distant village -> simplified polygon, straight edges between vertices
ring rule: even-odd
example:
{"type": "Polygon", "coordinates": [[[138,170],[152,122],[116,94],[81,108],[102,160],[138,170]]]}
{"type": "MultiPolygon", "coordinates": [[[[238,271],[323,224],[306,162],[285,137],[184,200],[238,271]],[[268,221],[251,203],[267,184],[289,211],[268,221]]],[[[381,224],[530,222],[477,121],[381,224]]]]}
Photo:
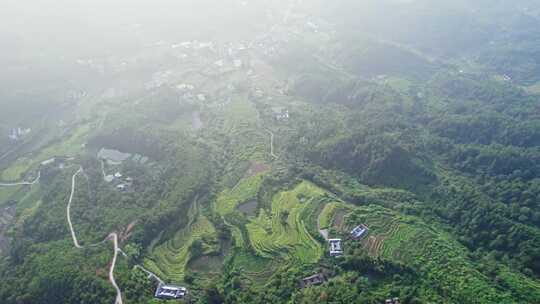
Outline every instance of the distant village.
{"type": "Polygon", "coordinates": [[[30,128],[26,128],[16,127],[11,129],[8,135],[8,137],[10,140],[17,141],[23,138],[32,132],[32,129],[30,128]]]}

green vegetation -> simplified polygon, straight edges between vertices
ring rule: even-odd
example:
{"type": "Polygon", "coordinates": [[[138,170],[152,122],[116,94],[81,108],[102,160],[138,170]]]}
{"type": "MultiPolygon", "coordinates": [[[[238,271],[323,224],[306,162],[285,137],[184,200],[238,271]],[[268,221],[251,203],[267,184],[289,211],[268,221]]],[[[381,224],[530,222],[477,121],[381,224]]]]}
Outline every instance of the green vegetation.
{"type": "Polygon", "coordinates": [[[216,205],[215,209],[222,216],[233,212],[239,204],[251,199],[255,198],[258,192],[261,183],[263,179],[263,174],[258,174],[253,176],[245,178],[241,180],[231,189],[226,189],[221,193],[219,195],[215,203],[216,205]]]}
{"type": "MultiPolygon", "coordinates": [[[[438,286],[438,290],[448,299],[454,302],[462,302],[472,297],[483,303],[498,302],[512,302],[511,297],[499,292],[496,285],[475,269],[471,262],[467,257],[466,249],[445,233],[441,233],[414,217],[408,216],[402,216],[384,209],[371,206],[357,209],[347,219],[351,225],[357,222],[364,222],[370,227],[369,236],[363,240],[363,248],[373,255],[377,257],[409,265],[422,273],[426,274],[426,285],[438,286]]],[[[530,282],[529,289],[523,294],[527,295],[534,294],[539,292],[538,286],[532,286],[536,283],[530,282]]],[[[529,281],[523,275],[520,280],[529,281]]],[[[521,298],[521,293],[517,293],[513,295],[521,298]]]]}
{"type": "Polygon", "coordinates": [[[28,172],[30,169],[38,166],[40,162],[47,160],[56,156],[75,156],[83,150],[82,145],[86,142],[86,138],[90,130],[90,125],[82,125],[76,129],[69,138],[53,144],[42,150],[37,155],[33,155],[30,157],[24,157],[20,158],[6,169],[2,171],[1,179],[4,181],[20,181],[24,174],[28,172]]]}
{"type": "Polygon", "coordinates": [[[303,210],[311,204],[316,203],[318,197],[322,196],[324,191],[307,182],[303,182],[291,190],[278,193],[273,197],[271,213],[262,208],[258,217],[246,225],[251,243],[257,254],[264,257],[271,258],[275,256],[280,257],[289,257],[303,263],[315,263],[322,255],[322,246],[313,237],[308,231],[305,224],[306,220],[303,216],[303,210]]]}
{"type": "Polygon", "coordinates": [[[320,214],[318,219],[319,221],[319,229],[326,229],[332,226],[333,222],[332,220],[334,215],[336,211],[339,207],[339,203],[330,203],[325,205],[320,214]]]}
{"type": "Polygon", "coordinates": [[[144,265],[159,276],[171,282],[179,283],[183,281],[187,264],[192,258],[202,254],[210,254],[216,251],[216,231],[210,222],[204,217],[200,216],[194,222],[184,229],[178,231],[172,239],[154,248],[150,256],[145,261],[144,265]],[[195,246],[202,246],[201,248],[194,249],[195,246]],[[195,250],[201,250],[198,252],[192,252],[195,250]],[[198,243],[201,239],[203,243],[198,243]]]}
{"type": "Polygon", "coordinates": [[[222,35],[215,17],[204,15],[211,33],[206,37],[202,28],[190,33],[181,46],[160,45],[91,61],[100,67],[100,81],[93,83],[91,73],[79,84],[86,92],[79,98],[64,100],[64,80],[58,85],[35,83],[35,90],[13,89],[10,95],[0,91],[0,100],[15,102],[0,113],[0,181],[32,180],[41,171],[39,183],[31,186],[0,187],[0,208],[8,214],[0,219],[0,299],[7,304],[84,303],[111,304],[116,294],[107,277],[113,249],[103,238],[116,231],[121,251],[114,271],[126,304],[160,303],[152,297],[156,283],[135,265],[144,266],[166,282],[186,286],[190,291],[188,302],[208,304],[261,303],[377,304],[396,296],[404,303],[540,303],[540,109],[538,105],[540,5],[531,0],[518,4],[481,1],[343,1],[258,1],[244,5],[231,5],[250,18],[232,18],[231,24],[241,23],[243,35],[222,35]],[[66,207],[71,191],[71,176],[80,166],[70,212],[82,249],[74,248],[66,220],[66,207]],[[120,163],[102,163],[96,153],[104,147],[136,155],[120,163]],[[329,255],[324,233],[343,240],[344,255],[338,258],[329,255]],[[319,285],[300,289],[301,278],[324,272],[327,281],[319,285]],[[35,130],[26,137],[14,141],[5,135],[18,126],[35,130]],[[361,223],[370,228],[359,241],[349,237],[350,230],[361,223]],[[63,163],[40,164],[54,156],[63,163]],[[103,175],[121,173],[111,181],[103,175]],[[41,99],[65,101],[50,101],[50,111],[41,99]]]}
{"type": "Polygon", "coordinates": [[[24,187],[19,186],[17,187],[0,187],[0,202],[3,203],[7,202],[12,197],[19,191],[24,187]]]}

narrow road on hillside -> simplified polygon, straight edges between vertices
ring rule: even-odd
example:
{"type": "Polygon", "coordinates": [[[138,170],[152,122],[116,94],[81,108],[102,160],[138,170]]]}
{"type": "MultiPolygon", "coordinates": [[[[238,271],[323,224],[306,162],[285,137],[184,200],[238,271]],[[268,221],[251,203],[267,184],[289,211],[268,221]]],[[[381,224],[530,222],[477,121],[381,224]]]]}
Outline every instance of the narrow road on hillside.
{"type": "MultiPolygon", "coordinates": [[[[87,245],[87,247],[94,247],[99,245],[103,243],[107,240],[112,240],[114,247],[114,251],[113,258],[109,272],[109,280],[115,289],[117,293],[115,304],[123,304],[122,295],[121,291],[116,282],[114,276],[114,270],[116,263],[117,257],[120,250],[118,246],[118,235],[113,232],[107,236],[104,240],[98,243],[90,245],[87,245]]],[[[72,203],[75,191],[76,178],[79,174],[83,172],[83,168],[81,166],[73,175],[71,185],[71,191],[66,210],[68,224],[74,245],[76,248],[83,249],[84,247],[80,245],[76,236],[75,230],[74,230],[70,214],[71,208],[71,203],[72,203]]]]}
{"type": "Polygon", "coordinates": [[[274,154],[274,133],[271,131],[267,129],[266,130],[270,135],[270,155],[276,159],[278,158],[278,156],[274,154]]]}
{"type": "Polygon", "coordinates": [[[116,282],[114,276],[114,270],[119,250],[118,243],[118,236],[116,233],[112,233],[107,237],[112,239],[114,246],[114,253],[113,258],[109,272],[109,280],[115,289],[117,293],[115,304],[123,304],[122,295],[121,291],[116,282]]]}
{"type": "Polygon", "coordinates": [[[38,170],[38,175],[34,181],[30,182],[26,182],[8,183],[0,183],[0,187],[9,187],[14,186],[29,185],[33,185],[39,182],[41,172],[39,171],[38,170]]]}
{"type": "Polygon", "coordinates": [[[107,177],[105,170],[105,165],[103,159],[101,159],[101,169],[103,177],[103,180],[106,181],[106,175],[107,177]]]}
{"type": "Polygon", "coordinates": [[[81,166],[72,177],[71,191],[67,206],[66,212],[67,214],[67,219],[69,227],[73,242],[75,247],[81,249],[83,248],[79,243],[76,236],[71,219],[70,214],[71,204],[74,196],[75,188],[75,184],[76,176],[82,172],[82,168],[81,166]]]}
{"type": "Polygon", "coordinates": [[[138,268],[139,269],[147,274],[148,274],[148,278],[150,278],[152,277],[159,281],[160,283],[164,283],[164,281],[157,276],[157,275],[150,271],[139,265],[135,265],[134,268],[138,268]]]}

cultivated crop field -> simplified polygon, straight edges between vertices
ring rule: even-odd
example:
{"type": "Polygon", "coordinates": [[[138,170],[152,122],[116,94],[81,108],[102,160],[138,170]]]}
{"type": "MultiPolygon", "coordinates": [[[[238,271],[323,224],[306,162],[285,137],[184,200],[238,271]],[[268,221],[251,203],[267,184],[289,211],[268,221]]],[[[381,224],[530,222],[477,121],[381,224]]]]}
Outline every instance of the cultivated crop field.
{"type": "Polygon", "coordinates": [[[308,182],[304,181],[291,190],[278,193],[273,198],[271,211],[261,210],[258,217],[246,225],[251,243],[253,247],[260,256],[271,258],[274,257],[286,257],[294,259],[304,263],[315,263],[322,255],[323,248],[321,244],[309,233],[306,224],[306,218],[302,217],[304,209],[316,199],[324,194],[323,190],[308,182]]]}
{"type": "MultiPolygon", "coordinates": [[[[505,302],[489,284],[486,277],[475,269],[466,253],[466,249],[448,234],[430,227],[420,220],[414,217],[398,214],[382,207],[370,205],[356,208],[347,218],[349,226],[359,223],[366,223],[370,228],[368,237],[362,240],[364,249],[374,256],[410,265],[415,269],[426,274],[426,284],[434,284],[452,299],[456,290],[461,290],[461,294],[466,294],[471,297],[476,297],[490,303],[500,303],[505,302]]],[[[520,280],[527,280],[521,276],[520,280]]]]}
{"type": "Polygon", "coordinates": [[[231,213],[236,209],[237,205],[251,199],[255,198],[261,184],[263,178],[263,174],[258,174],[253,176],[240,180],[237,185],[230,189],[226,189],[222,191],[215,203],[215,209],[219,214],[223,216],[227,214],[231,213]]]}
{"type": "Polygon", "coordinates": [[[201,215],[196,206],[191,208],[190,213],[190,222],[185,228],[178,231],[173,238],[160,245],[153,249],[150,256],[145,259],[144,264],[148,269],[154,272],[159,276],[166,279],[171,282],[181,282],[183,281],[187,265],[191,258],[190,248],[195,240],[204,240],[203,245],[203,253],[206,254],[218,251],[216,231],[213,225],[205,216],[201,215]]]}

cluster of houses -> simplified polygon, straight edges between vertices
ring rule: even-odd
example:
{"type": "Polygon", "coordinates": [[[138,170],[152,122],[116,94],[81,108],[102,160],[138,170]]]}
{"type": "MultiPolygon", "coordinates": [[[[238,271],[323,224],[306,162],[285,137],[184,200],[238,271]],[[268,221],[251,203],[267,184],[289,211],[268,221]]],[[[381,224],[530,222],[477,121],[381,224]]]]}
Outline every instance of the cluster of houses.
{"type": "Polygon", "coordinates": [[[29,128],[23,129],[25,128],[16,127],[18,128],[12,128],[9,134],[8,135],[9,139],[16,141],[29,134],[30,132],[31,134],[31,129],[29,128]]]}
{"type": "Polygon", "coordinates": [[[400,299],[397,297],[393,297],[395,298],[387,299],[386,298],[385,304],[400,304],[400,299]]]}
{"type": "MultiPolygon", "coordinates": [[[[332,239],[328,239],[329,247],[329,252],[330,256],[337,257],[343,255],[343,252],[342,239],[336,238],[332,239]]],[[[364,235],[366,235],[369,229],[365,224],[360,224],[350,231],[350,236],[353,240],[357,240],[361,239],[364,235]]]]}
{"type": "Polygon", "coordinates": [[[174,49],[180,48],[187,49],[199,50],[202,49],[209,49],[213,51],[215,51],[214,44],[213,42],[203,42],[196,40],[192,40],[194,41],[185,41],[175,44],[171,45],[171,48],[174,49]]]}
{"type": "Polygon", "coordinates": [[[178,85],[177,84],[176,89],[179,91],[180,103],[186,102],[195,103],[196,101],[203,102],[207,100],[207,96],[205,94],[201,93],[196,93],[195,90],[195,86],[191,84],[182,83],[178,85]]]}
{"type": "Polygon", "coordinates": [[[281,107],[273,107],[272,109],[274,117],[277,121],[285,121],[289,119],[289,110],[285,108],[281,107]]]}
{"type": "Polygon", "coordinates": [[[169,299],[182,299],[186,297],[188,293],[187,289],[185,287],[181,287],[172,285],[168,285],[161,283],[160,283],[157,288],[154,294],[155,298],[168,300],[169,299]]]}
{"type": "Polygon", "coordinates": [[[113,175],[106,175],[104,179],[108,183],[114,183],[117,190],[121,191],[125,191],[132,187],[133,183],[133,178],[129,177],[125,177],[119,172],[117,172],[113,175]]]}
{"type": "MultiPolygon", "coordinates": [[[[323,283],[327,280],[327,276],[323,273],[318,273],[301,279],[299,284],[301,288],[305,288],[311,286],[319,285],[323,283]]],[[[342,243],[342,239],[338,238],[334,238],[332,239],[328,239],[329,248],[329,252],[330,256],[334,257],[338,257],[343,255],[344,251],[342,243]]],[[[355,227],[351,230],[349,234],[351,239],[356,240],[360,239],[367,234],[369,228],[364,224],[360,224],[355,227]]],[[[385,302],[385,304],[400,304],[399,298],[390,299],[395,302],[385,302]]]]}

